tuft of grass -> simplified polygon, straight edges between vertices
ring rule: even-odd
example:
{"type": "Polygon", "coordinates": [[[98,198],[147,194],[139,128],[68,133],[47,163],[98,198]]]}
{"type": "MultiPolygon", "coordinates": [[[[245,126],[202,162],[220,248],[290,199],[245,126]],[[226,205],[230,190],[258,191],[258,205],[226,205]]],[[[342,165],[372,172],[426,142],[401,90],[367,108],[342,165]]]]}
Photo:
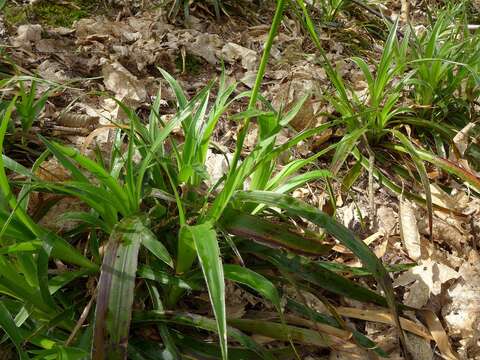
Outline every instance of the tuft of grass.
{"type": "MultiPolygon", "coordinates": [[[[161,98],[157,96],[147,119],[141,119],[133,109],[118,101],[129,120],[129,126],[117,127],[109,157],[99,151],[91,158],[70,147],[42,137],[46,150],[29,171],[3,153],[0,159],[0,299],[5,306],[0,309],[0,323],[23,360],[33,356],[44,358],[64,357],[78,359],[90,356],[94,359],[120,359],[140,353],[147,359],[157,358],[160,352],[174,360],[193,352],[201,357],[238,358],[275,359],[278,351],[265,348],[244,332],[267,335],[290,346],[280,350],[289,358],[303,358],[292,342],[324,347],[333,345],[330,336],[351,336],[335,312],[320,316],[303,304],[294,304],[295,311],[319,323],[324,334],[289,323],[280,305],[281,289],[287,279],[295,288],[308,287],[310,291],[327,292],[392,308],[393,295],[388,274],[381,262],[362,241],[332,217],[288,195],[296,188],[314,180],[333,177],[329,170],[299,171],[323,154],[345,144],[340,142],[311,158],[292,160],[277,171],[279,154],[340,122],[331,122],[300,132],[282,144],[277,143],[277,136],[297,114],[308,97],[304,97],[288,111],[276,110],[267,101],[257,102],[270,50],[281,22],[285,1],[279,1],[253,90],[235,95],[236,84],[227,85],[224,74],[189,99],[172,75],[160,70],[177,97],[177,113],[167,121],[159,115],[161,98]],[[214,131],[221,117],[226,117],[233,103],[246,97],[250,99],[247,110],[230,116],[232,121],[242,121],[236,152],[225,176],[216,184],[207,187],[205,166],[214,131]],[[88,208],[84,211],[71,211],[62,215],[61,220],[75,220],[78,225],[71,232],[60,234],[48,232],[29,216],[29,193],[36,191],[78,198],[88,208]],[[337,273],[335,266],[319,265],[314,258],[302,256],[327,254],[331,247],[324,243],[325,234],[330,234],[351,249],[365,265],[366,276],[374,276],[386,297],[337,273]],[[272,303],[278,314],[275,320],[254,324],[251,319],[231,320],[226,311],[225,286],[226,278],[272,303]],[[36,176],[37,169],[52,155],[71,174],[67,181],[45,181],[36,176]],[[199,292],[208,293],[213,316],[207,317],[181,305],[199,292]],[[323,229],[318,235],[285,224],[279,232],[277,222],[307,219],[323,229]],[[259,136],[252,152],[243,157],[242,145],[249,127],[259,126],[259,136]],[[144,331],[155,331],[161,339],[162,347],[143,335],[144,331]],[[51,258],[63,261],[65,271],[53,273],[51,258]],[[205,332],[216,334],[219,344],[205,345],[205,332]],[[250,177],[253,191],[243,191],[243,185],[250,177]],[[179,127],[183,134],[182,142],[171,133],[179,127]],[[14,172],[24,180],[16,183],[8,177],[14,172]],[[98,290],[90,286],[98,279],[98,290]],[[150,356],[146,356],[147,349],[153,349],[150,356]],[[131,326],[142,331],[129,331],[131,326]],[[234,339],[237,347],[229,346],[234,339]]],[[[20,106],[27,115],[35,112],[35,102],[23,91],[26,101],[10,100],[0,114],[0,152],[14,109],[20,106]]],[[[364,349],[385,357],[386,353],[361,334],[357,334],[354,341],[364,349]]]]}
{"type": "Polygon", "coordinates": [[[453,118],[453,124],[463,127],[470,121],[469,108],[466,104],[474,102],[478,95],[478,88],[480,81],[478,74],[480,49],[478,32],[472,33],[467,29],[468,23],[465,13],[467,4],[463,1],[454,6],[441,11],[422,34],[417,35],[412,31],[410,51],[406,53],[404,61],[414,70],[412,93],[418,107],[417,113],[419,117],[439,122],[453,118]]]}
{"type": "Polygon", "coordinates": [[[427,199],[416,196],[433,214],[425,162],[429,162],[476,186],[480,181],[419,144],[405,126],[413,123],[446,139],[452,134],[430,119],[418,119],[412,109],[402,107],[401,100],[417,71],[407,62],[409,37],[398,40],[397,23],[391,27],[380,62],[372,65],[362,58],[353,58],[368,83],[368,98],[360,99],[329,63],[303,1],[297,0],[308,30],[320,52],[335,91],[328,99],[337,111],[337,118],[312,129],[303,130],[279,145],[277,138],[302,108],[308,93],[287,111],[276,109],[259,94],[274,39],[282,22],[285,0],[278,1],[253,90],[237,94],[237,84],[227,84],[225,73],[190,98],[171,74],[159,69],[176,97],[176,113],[167,119],[161,116],[160,92],[145,119],[119,100],[115,100],[129,119],[126,125],[113,126],[113,144],[105,154],[97,149],[91,157],[51,139],[39,137],[46,149],[29,170],[9,157],[2,145],[15,113],[22,115],[30,127],[41,104],[22,86],[14,98],[3,101],[0,113],[0,325],[21,359],[36,358],[148,359],[192,357],[226,359],[300,359],[306,356],[295,343],[326,348],[347,340],[381,358],[388,355],[371,340],[341,319],[333,305],[328,304],[329,313],[320,314],[305,303],[288,298],[284,310],[280,303],[284,286],[307,290],[325,299],[330,293],[390,309],[398,326],[403,305],[396,302],[389,272],[396,270],[385,266],[362,240],[333,217],[289,195],[295,189],[317,179],[331,192],[331,181],[340,181],[347,189],[356,181],[363,167],[389,187],[399,193],[402,189],[385,175],[387,166],[398,175],[424,186],[427,199]],[[85,204],[84,210],[63,213],[59,221],[76,220],[74,230],[54,234],[38,224],[39,218],[31,218],[31,191],[76,198],[85,204]],[[241,122],[235,152],[225,175],[216,184],[208,185],[206,163],[216,126],[221,119],[241,122]],[[268,322],[250,318],[232,319],[226,311],[226,279],[270,303],[277,312],[268,322]],[[305,140],[334,127],[343,127],[345,136],[313,155],[280,163],[280,155],[305,140]],[[318,259],[327,256],[332,246],[325,241],[327,234],[346,246],[363,264],[363,269],[350,268],[318,259]],[[45,180],[37,176],[39,167],[52,156],[70,175],[65,181],[45,180]],[[252,126],[258,127],[258,137],[250,154],[243,154],[243,142],[252,126]],[[329,169],[303,170],[331,151],[334,155],[329,169]],[[267,348],[256,342],[254,334],[266,336],[283,343],[284,347],[267,348]],[[188,305],[208,294],[212,315],[188,305]],[[340,171],[351,153],[358,161],[342,180],[340,171]],[[376,282],[376,289],[357,283],[352,275],[367,277],[376,282]],[[246,110],[232,114],[233,105],[246,97],[250,100],[246,110]],[[302,325],[284,314],[285,309],[300,316],[302,325]],[[296,224],[313,223],[321,230],[314,232],[296,224]],[[401,161],[392,163],[392,154],[401,161]],[[314,324],[308,329],[306,319],[314,324]]]}

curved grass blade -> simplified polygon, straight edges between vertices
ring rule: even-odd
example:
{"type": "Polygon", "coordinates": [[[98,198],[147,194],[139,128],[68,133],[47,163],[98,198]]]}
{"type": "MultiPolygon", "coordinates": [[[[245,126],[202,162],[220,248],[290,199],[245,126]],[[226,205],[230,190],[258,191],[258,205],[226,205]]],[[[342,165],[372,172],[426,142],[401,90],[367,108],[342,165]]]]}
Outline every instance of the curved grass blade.
{"type": "Polygon", "coordinates": [[[203,224],[192,226],[185,226],[185,230],[189,233],[195,246],[204,277],[206,281],[211,302],[214,314],[216,319],[222,353],[222,359],[228,360],[227,335],[226,315],[225,294],[225,284],[222,263],[216,233],[212,228],[212,224],[208,222],[203,224]]]}
{"type": "Polygon", "coordinates": [[[275,189],[267,189],[269,190],[273,190],[278,193],[289,193],[294,190],[304,185],[309,182],[321,179],[325,180],[333,177],[333,175],[330,171],[326,170],[312,170],[293,177],[287,180],[286,182],[275,189]]]}
{"type": "MultiPolygon", "coordinates": [[[[447,172],[456,176],[470,185],[476,192],[480,193],[480,178],[474,174],[458,166],[458,165],[447,159],[442,158],[435,155],[426,151],[416,148],[415,150],[419,157],[423,160],[427,161],[436,166],[447,172]]],[[[406,148],[400,145],[395,145],[394,149],[404,152],[408,152],[406,148]]]]}
{"type": "Polygon", "coordinates": [[[224,264],[223,268],[224,268],[225,277],[230,280],[239,283],[243,284],[251,288],[256,291],[269,301],[276,307],[279,312],[281,313],[280,296],[276,288],[268,279],[261,275],[247,268],[243,267],[239,265],[229,264],[224,264]]]}
{"type": "Polygon", "coordinates": [[[142,239],[141,241],[143,246],[148,249],[149,252],[153,254],[153,255],[173,269],[174,267],[173,260],[165,246],[161,243],[149,228],[142,224],[137,225],[142,233],[142,239]]]}
{"type": "Polygon", "coordinates": [[[192,281],[189,282],[177,277],[170,275],[169,273],[154,269],[150,266],[144,265],[137,272],[137,276],[140,278],[151,280],[163,285],[172,286],[187,290],[199,290],[203,288],[192,281]]]}
{"type": "Polygon", "coordinates": [[[333,174],[336,175],[349,155],[350,155],[352,150],[356,145],[360,137],[367,131],[361,128],[355,130],[348,134],[344,136],[344,139],[340,145],[338,146],[332,159],[330,169],[333,174]]]}
{"type": "Polygon", "coordinates": [[[251,202],[282,208],[292,215],[299,216],[308,220],[321,227],[327,232],[345,245],[359,258],[366,268],[374,274],[376,280],[384,292],[389,307],[399,331],[402,344],[406,344],[404,333],[400,324],[399,318],[399,314],[390,277],[382,263],[363,241],[358,238],[348,229],[323,212],[312,206],[286,195],[277,194],[269,192],[257,191],[252,192],[240,191],[236,191],[235,198],[240,201],[251,202]]]}
{"type": "MultiPolygon", "coordinates": [[[[214,332],[218,332],[218,327],[216,321],[196,314],[158,311],[150,311],[146,312],[133,313],[133,323],[136,324],[148,323],[165,322],[188,326],[214,332]]],[[[254,351],[261,359],[270,360],[276,360],[273,356],[248,336],[234,327],[228,326],[228,336],[238,342],[247,349],[254,351]]]]}
{"type": "MultiPolygon", "coordinates": [[[[130,212],[137,209],[130,209],[128,205],[132,203],[129,199],[128,195],[121,186],[118,181],[109,174],[101,165],[81,154],[78,150],[58,144],[58,143],[49,141],[44,138],[41,139],[56,156],[60,155],[72,159],[95,176],[106,188],[110,189],[115,198],[115,204],[124,216],[128,216],[130,212]]],[[[89,182],[82,173],[85,182],[89,183],[89,182]]],[[[75,171],[80,172],[77,168],[75,171]]]]}
{"type": "Polygon", "coordinates": [[[318,237],[309,236],[305,234],[301,235],[295,232],[290,228],[282,224],[276,224],[256,216],[241,213],[233,210],[227,209],[221,219],[222,226],[231,234],[246,238],[270,247],[279,247],[288,249],[293,252],[302,254],[319,255],[325,254],[331,249],[330,245],[323,244],[318,237]]]}
{"type": "MultiPolygon", "coordinates": [[[[419,205],[426,206],[426,200],[422,197],[413,193],[406,191],[389,179],[376,168],[374,168],[373,175],[380,183],[393,192],[400,195],[401,193],[406,198],[419,204],[419,205]]],[[[370,164],[369,160],[360,154],[358,148],[354,148],[352,153],[357,160],[361,162],[363,168],[368,170],[370,168],[370,164]]],[[[454,209],[445,208],[436,204],[432,204],[434,209],[446,213],[451,213],[463,218],[468,216],[454,209]]],[[[396,150],[407,152],[401,145],[394,145],[393,148],[398,149],[396,150]]],[[[417,148],[417,151],[423,159],[423,156],[417,148]]],[[[424,160],[429,161],[426,157],[424,160]]]]}
{"type": "MultiPolygon", "coordinates": [[[[179,347],[187,353],[202,359],[210,359],[215,360],[221,358],[221,352],[219,347],[215,344],[209,344],[198,340],[185,334],[175,333],[173,335],[179,347]]],[[[230,360],[258,360],[259,356],[257,353],[251,350],[235,347],[229,347],[229,354],[230,360]]],[[[277,349],[269,351],[275,360],[287,360],[294,359],[295,355],[293,351],[290,347],[277,349]]]]}
{"type": "Polygon", "coordinates": [[[391,130],[392,134],[401,142],[406,149],[410,155],[416,167],[420,177],[425,192],[428,215],[429,231],[430,239],[433,240],[433,216],[432,197],[427,173],[423,162],[420,158],[414,146],[406,136],[400,132],[396,130],[391,130]]]}
{"type": "Polygon", "coordinates": [[[273,253],[271,251],[265,253],[267,260],[297,277],[333,293],[363,302],[371,302],[383,306],[387,306],[387,300],[383,297],[375,292],[352,281],[318,264],[300,256],[288,256],[278,251],[273,253]]]}
{"type": "MultiPolygon", "coordinates": [[[[312,320],[316,322],[324,324],[335,327],[339,329],[344,329],[338,321],[338,320],[331,316],[324,314],[318,312],[306,306],[291,299],[287,299],[287,307],[291,310],[312,320]]],[[[368,350],[372,350],[382,357],[388,357],[388,354],[382,349],[374,342],[360,332],[355,329],[349,329],[352,333],[354,339],[358,345],[368,350]]]]}
{"type": "Polygon", "coordinates": [[[145,235],[146,228],[139,217],[130,217],[122,220],[114,229],[110,237],[103,261],[99,283],[95,319],[94,336],[92,344],[92,359],[97,360],[109,359],[114,360],[126,359],[129,330],[133,301],[135,280],[137,268],[138,254],[144,236],[150,236],[150,234],[145,235]]]}
{"type": "Polygon", "coordinates": [[[25,360],[29,359],[28,355],[24,350],[22,346],[24,339],[22,335],[16,325],[10,313],[2,301],[0,301],[0,326],[7,334],[14,344],[17,350],[21,360],[25,360]]]}
{"type": "Polygon", "coordinates": [[[21,242],[20,243],[7,246],[0,248],[0,255],[7,254],[12,254],[20,252],[34,252],[40,249],[42,245],[41,241],[35,240],[31,241],[21,242]]]}
{"type": "Polygon", "coordinates": [[[312,330],[284,324],[267,321],[260,321],[257,319],[229,319],[228,323],[238,329],[255,334],[269,337],[273,339],[284,341],[291,341],[321,347],[330,347],[333,343],[329,336],[312,330]]]}
{"type": "MultiPolygon", "coordinates": [[[[169,360],[180,360],[181,356],[172,336],[171,332],[166,323],[161,323],[157,325],[158,330],[163,342],[164,348],[161,352],[162,356],[169,360]]],[[[152,283],[147,281],[146,284],[150,297],[152,304],[154,310],[162,311],[164,310],[164,306],[159,293],[157,286],[152,283]]]]}

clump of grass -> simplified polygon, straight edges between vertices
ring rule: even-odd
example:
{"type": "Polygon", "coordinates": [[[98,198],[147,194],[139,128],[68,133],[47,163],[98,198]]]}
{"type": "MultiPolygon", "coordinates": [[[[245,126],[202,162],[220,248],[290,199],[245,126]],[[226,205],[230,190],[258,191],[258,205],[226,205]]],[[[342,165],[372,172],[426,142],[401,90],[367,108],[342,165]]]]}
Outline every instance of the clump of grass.
{"type": "MultiPolygon", "coordinates": [[[[227,84],[224,73],[190,99],[170,73],[160,70],[176,97],[176,114],[167,120],[160,115],[161,96],[157,96],[145,120],[122,102],[117,102],[129,119],[128,125],[114,128],[114,140],[108,155],[97,150],[91,158],[58,142],[39,137],[47,149],[28,170],[3,153],[4,140],[15,111],[24,117],[27,128],[35,120],[38,107],[35,98],[23,87],[13,99],[6,100],[0,109],[0,324],[23,360],[32,355],[39,358],[100,359],[122,359],[126,358],[155,359],[161,354],[175,360],[192,354],[201,358],[302,358],[303,354],[293,343],[329,347],[339,343],[331,338],[340,334],[364,349],[386,357],[385,352],[363,334],[345,324],[331,305],[331,314],[320,314],[303,303],[287,297],[286,310],[323,326],[300,327],[290,322],[280,304],[281,290],[285,284],[317,294],[333,294],[389,308],[398,324],[400,313],[386,268],[363,241],[329,215],[288,195],[295,189],[313,180],[324,182],[327,189],[337,179],[350,153],[357,157],[357,163],[342,182],[352,184],[363,167],[392,189],[400,192],[401,188],[385,176],[387,165],[400,176],[421,183],[427,195],[426,201],[419,196],[405,194],[432,208],[424,162],[428,161],[475,185],[475,179],[420,146],[405,129],[407,124],[416,124],[447,139],[450,135],[433,121],[412,116],[414,109],[403,107],[400,102],[417,71],[408,61],[409,36],[399,42],[396,23],[391,29],[381,58],[373,72],[365,59],[353,58],[368,83],[368,99],[359,99],[324,56],[325,67],[336,92],[327,99],[335,106],[338,117],[315,128],[303,130],[279,145],[276,138],[297,114],[307,99],[308,94],[286,112],[273,108],[259,93],[272,45],[281,22],[286,1],[279,0],[252,92],[236,94],[236,84],[227,84]],[[62,234],[51,233],[30,216],[30,195],[33,190],[78,199],[86,205],[86,210],[65,212],[60,220],[75,220],[77,224],[73,230],[62,234]],[[225,175],[216,184],[207,185],[206,162],[214,131],[221,118],[241,122],[235,152],[225,175]],[[231,319],[226,312],[225,280],[235,282],[254,295],[264,297],[278,313],[269,321],[258,322],[253,319],[231,319]],[[344,138],[308,158],[292,160],[280,167],[278,156],[302,141],[333,127],[345,128],[344,138]],[[328,234],[347,247],[363,262],[363,269],[351,268],[317,259],[328,254],[332,246],[325,241],[328,234]],[[37,171],[51,155],[71,174],[67,181],[47,181],[38,177],[37,171]],[[200,294],[208,294],[211,307],[211,316],[188,306],[200,294]],[[243,153],[243,145],[250,126],[258,126],[258,139],[249,155],[243,153]],[[262,346],[246,333],[264,335],[289,346],[276,349],[262,346]],[[330,151],[334,153],[330,169],[302,170],[330,151]],[[376,292],[343,276],[345,272],[377,280],[376,292]],[[228,116],[233,103],[245,97],[249,99],[248,109],[228,116]],[[318,234],[292,225],[307,220],[322,229],[318,234]],[[391,164],[391,154],[403,160],[402,152],[411,160],[391,164]],[[213,334],[219,338],[216,343],[205,341],[213,334]],[[172,136],[173,131],[180,128],[183,136],[172,136]]],[[[308,30],[323,56],[321,43],[302,0],[297,0],[308,30]]]]}
{"type": "Polygon", "coordinates": [[[58,26],[69,27],[76,21],[89,15],[94,8],[92,3],[87,3],[85,4],[81,2],[79,7],[73,7],[68,5],[45,2],[41,2],[37,5],[34,5],[32,9],[32,15],[36,18],[38,18],[40,22],[52,26],[58,26]]]}
{"type": "Polygon", "coordinates": [[[459,127],[465,126],[471,120],[469,115],[470,111],[468,104],[473,103],[478,95],[478,86],[480,79],[478,75],[480,47],[478,33],[472,33],[467,28],[468,24],[465,12],[466,2],[461,2],[454,7],[441,11],[423,33],[418,36],[412,32],[410,51],[406,55],[406,61],[414,70],[412,94],[419,108],[417,112],[419,117],[441,122],[451,117],[459,127]]]}
{"type": "Polygon", "coordinates": [[[343,0],[321,0],[320,2],[320,6],[322,10],[323,16],[325,21],[329,21],[330,22],[335,20],[338,14],[342,9],[345,6],[349,3],[349,1],[343,0]]]}
{"type": "MultiPolygon", "coordinates": [[[[327,292],[388,307],[399,317],[389,276],[384,266],[363,241],[327,214],[288,195],[294,189],[312,180],[324,179],[334,176],[327,170],[313,170],[298,175],[299,170],[323,154],[343,144],[335,144],[313,158],[293,160],[276,172],[279,155],[304,140],[338,124],[334,121],[300,132],[284,143],[276,144],[277,136],[297,114],[306,100],[307,95],[287,112],[279,111],[266,102],[263,106],[257,101],[272,44],[281,22],[285,1],[279,0],[253,91],[235,95],[236,84],[227,85],[224,74],[191,98],[187,97],[177,81],[165,71],[161,71],[177,97],[177,113],[166,122],[160,115],[161,96],[155,100],[148,118],[143,120],[130,108],[118,101],[129,120],[129,126],[117,128],[109,157],[98,151],[90,158],[60,143],[41,137],[47,149],[29,170],[5,155],[0,158],[0,300],[0,323],[23,360],[32,355],[42,358],[58,357],[104,359],[144,358],[155,359],[161,353],[175,360],[192,353],[202,358],[236,358],[275,359],[277,355],[287,358],[300,358],[304,355],[293,343],[330,347],[335,343],[330,337],[341,333],[366,350],[386,357],[385,352],[360,332],[346,327],[333,309],[331,314],[319,314],[305,304],[290,300],[286,308],[306,319],[320,323],[326,336],[319,336],[317,327],[311,330],[288,322],[280,304],[282,284],[287,281],[296,288],[308,288],[310,292],[327,292]],[[250,99],[248,109],[231,117],[242,122],[237,148],[227,173],[216,185],[206,186],[205,162],[215,127],[233,103],[245,97],[250,99]],[[78,198],[89,210],[63,213],[61,220],[75,220],[78,224],[74,230],[63,234],[50,233],[29,215],[29,195],[33,190],[78,198]],[[278,315],[271,320],[259,323],[248,319],[230,319],[226,311],[225,279],[236,283],[271,303],[278,315]],[[344,270],[315,261],[319,256],[327,254],[331,246],[324,242],[325,234],[331,235],[350,249],[365,264],[361,274],[375,278],[384,296],[341,275],[344,270]],[[67,181],[46,181],[38,178],[37,171],[51,155],[71,174],[67,181]],[[180,300],[199,293],[208,293],[213,315],[208,316],[182,306],[180,300]],[[243,142],[250,126],[259,126],[259,136],[252,153],[242,156],[243,142]],[[244,332],[267,336],[291,346],[274,349],[265,348],[244,332]],[[322,233],[313,236],[311,231],[299,231],[286,219],[307,220],[322,228],[322,233]],[[207,333],[217,333],[218,342],[210,345],[204,340],[207,333]],[[171,132],[180,126],[184,139],[180,142],[171,132]],[[55,269],[49,259],[62,260],[62,271],[55,269]],[[19,183],[8,178],[10,171],[23,178],[19,183]],[[243,186],[250,177],[252,191],[244,191],[243,186]],[[90,284],[98,278],[96,291],[90,284]],[[152,341],[147,332],[161,339],[152,341]]],[[[14,97],[0,113],[0,152],[17,101],[14,97]]]]}
{"type": "MultiPolygon", "coordinates": [[[[480,179],[441,157],[448,152],[444,150],[437,156],[436,149],[446,147],[456,132],[449,125],[438,126],[443,117],[424,117],[423,106],[405,106],[399,100],[406,96],[409,85],[419,92],[412,92],[416,100],[432,104],[440,99],[455,103],[457,94],[462,92],[464,86],[472,82],[478,87],[478,78],[472,70],[479,62],[476,53],[452,51],[455,60],[447,58],[447,54],[457,46],[465,46],[452,42],[440,41],[436,36],[440,31],[427,32],[422,43],[416,40],[412,50],[412,34],[407,31],[400,42],[397,33],[398,24],[393,25],[387,38],[381,58],[376,65],[376,71],[372,72],[366,61],[358,57],[352,59],[362,72],[368,85],[368,97],[360,99],[334,69],[323,51],[319,37],[304,4],[300,1],[296,1],[302,9],[306,19],[304,23],[320,53],[328,75],[335,89],[335,95],[326,97],[335,108],[347,130],[343,138],[344,144],[337,148],[332,160],[331,170],[336,175],[351,152],[363,166],[368,169],[371,203],[373,209],[373,176],[377,178],[393,191],[399,192],[403,189],[381,174],[393,172],[401,178],[412,180],[415,185],[419,180],[426,194],[426,200],[412,194],[407,194],[410,198],[426,205],[429,213],[430,233],[432,226],[432,207],[429,182],[424,162],[429,162],[458,177],[480,192],[480,179]],[[413,124],[417,135],[428,136],[429,140],[423,148],[408,134],[403,133],[404,128],[413,124]],[[400,160],[392,167],[392,151],[397,153],[396,158],[403,159],[402,154],[408,154],[412,161],[411,165],[400,160]],[[438,47],[447,49],[445,55],[436,56],[438,47]],[[415,57],[420,52],[427,54],[419,57],[415,57]],[[433,141],[437,147],[430,146],[433,141]],[[416,171],[412,174],[412,165],[416,171]]],[[[445,18],[440,17],[432,28],[439,29],[443,27],[445,18]]],[[[352,169],[356,174],[349,173],[346,177],[357,178],[360,167],[355,165],[352,169]]],[[[459,31],[457,27],[452,28],[448,27],[448,31],[459,31]]]]}

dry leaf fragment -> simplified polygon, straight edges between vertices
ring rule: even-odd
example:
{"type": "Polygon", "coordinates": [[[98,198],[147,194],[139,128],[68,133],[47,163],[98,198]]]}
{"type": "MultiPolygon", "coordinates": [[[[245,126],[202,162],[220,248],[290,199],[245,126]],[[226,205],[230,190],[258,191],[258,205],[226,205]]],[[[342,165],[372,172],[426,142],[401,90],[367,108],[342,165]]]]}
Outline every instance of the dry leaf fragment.
{"type": "Polygon", "coordinates": [[[454,136],[453,141],[457,148],[461,156],[464,156],[466,149],[467,149],[470,142],[470,132],[475,128],[476,124],[474,123],[469,123],[454,136]]]}
{"type": "Polygon", "coordinates": [[[131,104],[138,104],[146,100],[147,96],[147,93],[144,86],[140,80],[126,69],[120,62],[106,63],[102,68],[102,73],[104,77],[104,83],[107,89],[113,92],[116,98],[123,101],[127,101],[131,104]]]}
{"type": "Polygon", "coordinates": [[[416,260],[420,259],[421,255],[421,249],[420,234],[418,228],[415,210],[412,205],[407,199],[401,198],[399,208],[399,218],[400,232],[401,238],[409,256],[412,260],[416,260]]]}
{"type": "Polygon", "coordinates": [[[217,51],[223,43],[218,35],[210,34],[195,33],[192,37],[196,40],[193,43],[189,42],[185,42],[184,45],[189,53],[202,58],[212,65],[217,65],[217,56],[216,58],[217,51]]]}
{"type": "Polygon", "coordinates": [[[448,295],[452,299],[451,303],[446,306],[442,309],[442,313],[448,326],[451,335],[461,336],[465,338],[480,334],[480,257],[476,250],[471,250],[468,260],[463,263],[459,270],[461,277],[448,291],[448,295]]]}
{"type": "MultiPolygon", "coordinates": [[[[339,307],[335,309],[339,315],[347,317],[369,321],[377,322],[387,324],[395,326],[394,320],[391,314],[388,310],[384,310],[380,309],[370,310],[354,308],[343,307],[339,307]]],[[[415,323],[411,320],[401,317],[400,322],[403,329],[407,331],[422,337],[429,340],[434,340],[429,332],[423,325],[415,323]]]]}
{"type": "Polygon", "coordinates": [[[428,310],[421,311],[422,312],[428,327],[441,353],[449,360],[458,360],[458,356],[453,350],[450,344],[448,335],[446,333],[439,319],[433,312],[428,310]]]}
{"type": "Polygon", "coordinates": [[[40,64],[37,68],[37,73],[43,78],[55,82],[61,83],[70,79],[70,78],[60,63],[47,59],[40,64]]]}
{"type": "Polygon", "coordinates": [[[243,84],[250,88],[253,88],[254,85],[256,80],[257,74],[258,73],[254,70],[252,70],[244,73],[242,78],[240,80],[243,84]]]}
{"type": "Polygon", "coordinates": [[[235,61],[240,60],[243,67],[247,70],[255,70],[258,58],[256,52],[252,50],[231,42],[225,44],[221,52],[224,60],[230,63],[234,63],[235,61]]]}
{"type": "Polygon", "coordinates": [[[408,288],[408,292],[405,296],[404,300],[404,304],[416,308],[421,308],[425,306],[428,302],[430,297],[430,288],[422,281],[418,280],[411,284],[408,288]]]}
{"type": "Polygon", "coordinates": [[[405,286],[418,280],[427,285],[431,294],[436,295],[440,295],[442,284],[450,280],[458,278],[460,275],[457,271],[444,264],[436,262],[431,259],[419,260],[418,265],[401,274],[394,282],[394,287],[405,286]]]}
{"type": "Polygon", "coordinates": [[[209,177],[205,182],[209,187],[214,185],[228,172],[229,164],[233,156],[232,154],[219,154],[213,153],[210,149],[207,152],[207,158],[205,164],[209,177]]]}
{"type": "Polygon", "coordinates": [[[406,335],[407,348],[413,359],[418,360],[433,360],[434,355],[428,340],[407,332],[406,335]]]}
{"type": "Polygon", "coordinates": [[[42,33],[43,29],[41,25],[37,24],[29,24],[27,25],[20,25],[17,30],[17,35],[13,42],[14,46],[23,46],[30,47],[31,43],[39,41],[42,37],[42,33]]]}

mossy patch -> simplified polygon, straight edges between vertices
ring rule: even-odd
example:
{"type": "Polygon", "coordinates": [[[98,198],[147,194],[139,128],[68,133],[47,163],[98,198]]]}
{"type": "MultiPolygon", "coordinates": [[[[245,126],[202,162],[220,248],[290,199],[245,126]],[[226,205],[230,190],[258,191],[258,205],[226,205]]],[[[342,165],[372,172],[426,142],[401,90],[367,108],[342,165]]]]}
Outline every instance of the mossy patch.
{"type": "Polygon", "coordinates": [[[3,10],[5,23],[8,26],[13,26],[23,24],[27,22],[28,17],[26,7],[22,7],[9,4],[7,4],[3,10]]]}
{"type": "Polygon", "coordinates": [[[75,21],[88,16],[94,13],[98,14],[102,7],[102,3],[95,0],[73,0],[63,3],[57,3],[53,1],[44,0],[34,4],[22,6],[7,4],[4,10],[6,24],[12,26],[17,26],[22,24],[36,22],[45,25],[57,27],[61,26],[66,27],[70,27],[75,21]]]}

